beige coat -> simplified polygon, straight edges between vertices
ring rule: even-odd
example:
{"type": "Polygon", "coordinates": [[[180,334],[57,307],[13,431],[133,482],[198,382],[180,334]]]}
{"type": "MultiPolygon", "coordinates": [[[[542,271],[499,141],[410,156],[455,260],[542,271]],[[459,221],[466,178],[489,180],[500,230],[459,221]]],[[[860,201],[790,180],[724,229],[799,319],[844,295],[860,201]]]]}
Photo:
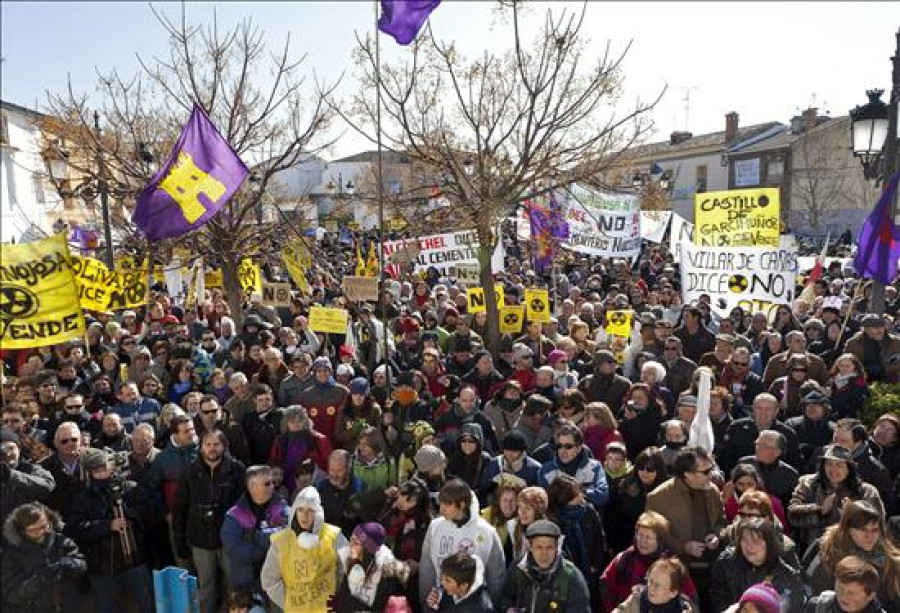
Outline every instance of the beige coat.
{"type": "Polygon", "coordinates": [[[684,480],[678,477],[673,477],[660,485],[647,496],[646,510],[657,512],[667,518],[670,524],[670,529],[666,544],[669,550],[678,554],[684,554],[684,544],[691,540],[702,540],[708,534],[719,534],[727,524],[724,508],[719,491],[713,485],[703,491],[706,514],[704,523],[707,527],[702,535],[692,535],[693,519],[692,515],[691,492],[684,480]]]}

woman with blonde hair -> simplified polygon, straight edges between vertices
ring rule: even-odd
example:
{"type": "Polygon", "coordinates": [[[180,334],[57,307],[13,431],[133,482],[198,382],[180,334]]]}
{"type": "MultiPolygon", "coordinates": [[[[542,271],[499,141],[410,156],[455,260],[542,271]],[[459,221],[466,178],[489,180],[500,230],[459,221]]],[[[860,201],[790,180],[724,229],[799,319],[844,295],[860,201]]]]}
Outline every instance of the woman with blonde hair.
{"type": "Polygon", "coordinates": [[[537,520],[546,519],[546,515],[549,504],[547,493],[543,488],[532,486],[524,488],[517,496],[517,512],[516,517],[508,521],[507,528],[508,539],[511,554],[507,559],[516,563],[528,552],[525,536],[526,528],[537,520]]]}

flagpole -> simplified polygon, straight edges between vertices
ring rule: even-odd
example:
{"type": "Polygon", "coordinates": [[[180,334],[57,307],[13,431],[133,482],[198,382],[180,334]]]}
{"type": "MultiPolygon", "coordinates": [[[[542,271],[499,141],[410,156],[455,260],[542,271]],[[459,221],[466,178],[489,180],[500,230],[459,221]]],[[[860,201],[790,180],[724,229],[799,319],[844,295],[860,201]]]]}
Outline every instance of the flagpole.
{"type": "Polygon", "coordinates": [[[387,307],[383,299],[383,291],[386,286],[384,252],[385,237],[384,232],[385,217],[384,213],[383,164],[383,150],[381,120],[381,105],[382,101],[380,63],[380,35],[378,25],[378,11],[379,5],[378,0],[373,1],[375,24],[375,51],[376,61],[375,72],[376,94],[376,131],[377,153],[377,183],[379,226],[379,242],[378,255],[380,284],[381,290],[379,297],[381,304],[381,317],[384,333],[383,346],[387,391],[390,395],[391,385],[391,373],[389,365],[389,328],[387,318],[387,307]]]}

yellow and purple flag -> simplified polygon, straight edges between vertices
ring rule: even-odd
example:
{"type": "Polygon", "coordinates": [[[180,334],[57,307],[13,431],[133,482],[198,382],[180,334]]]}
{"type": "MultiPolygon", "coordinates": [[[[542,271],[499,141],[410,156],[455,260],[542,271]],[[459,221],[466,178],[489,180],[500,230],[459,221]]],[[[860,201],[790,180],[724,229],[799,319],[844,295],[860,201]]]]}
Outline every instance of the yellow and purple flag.
{"type": "Polygon", "coordinates": [[[526,204],[531,230],[531,237],[534,245],[533,254],[533,264],[536,271],[541,275],[544,269],[551,265],[559,242],[569,238],[570,230],[561,205],[552,191],[549,195],[549,202],[546,206],[534,200],[527,200],[526,204]]]}
{"type": "Polygon", "coordinates": [[[899,174],[893,176],[875,207],[864,223],[859,237],[858,248],[854,262],[855,271],[863,278],[877,280],[886,285],[892,283],[897,274],[897,264],[900,257],[900,230],[892,220],[891,203],[898,186],[899,174]]]}
{"type": "Polygon", "coordinates": [[[201,107],[195,103],[192,113],[166,163],[139,195],[133,218],[139,230],[152,242],[182,235],[201,226],[212,218],[235,193],[249,173],[247,167],[218,131],[201,107]]]}
{"type": "Polygon", "coordinates": [[[380,31],[391,36],[401,45],[408,45],[416,38],[424,23],[432,12],[439,5],[441,0],[381,0],[382,13],[377,25],[380,31]]]}

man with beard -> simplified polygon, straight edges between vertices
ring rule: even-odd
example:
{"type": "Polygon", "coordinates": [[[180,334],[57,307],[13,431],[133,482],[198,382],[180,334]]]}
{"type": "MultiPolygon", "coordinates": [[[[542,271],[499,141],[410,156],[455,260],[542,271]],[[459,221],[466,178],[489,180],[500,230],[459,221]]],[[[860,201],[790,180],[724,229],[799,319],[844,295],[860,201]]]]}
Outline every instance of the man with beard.
{"type": "Polygon", "coordinates": [[[222,590],[217,589],[217,576],[220,570],[227,575],[227,566],[220,535],[225,513],[239,498],[243,490],[245,479],[245,467],[227,453],[227,439],[221,430],[211,430],[206,432],[200,442],[200,455],[196,462],[187,468],[178,483],[173,514],[173,528],[176,552],[181,558],[191,558],[197,571],[200,608],[205,613],[213,613],[218,610],[217,598],[222,590]]]}
{"type": "Polygon", "coordinates": [[[600,350],[595,353],[594,360],[594,372],[579,383],[578,389],[584,394],[588,402],[604,402],[615,414],[621,409],[622,401],[631,388],[631,383],[625,378],[615,373],[616,363],[614,354],[608,350],[600,350]]]}
{"type": "Polygon", "coordinates": [[[130,451],[131,447],[130,436],[126,433],[120,416],[114,413],[110,413],[103,417],[101,431],[92,442],[92,446],[103,449],[107,449],[113,452],[130,451]]]}
{"type": "Polygon", "coordinates": [[[201,401],[200,410],[194,420],[194,426],[198,437],[202,437],[206,431],[217,429],[224,432],[228,441],[228,448],[231,455],[246,465],[250,465],[250,452],[243,428],[237,423],[231,420],[229,415],[223,411],[215,397],[211,395],[204,395],[201,401]]]}

